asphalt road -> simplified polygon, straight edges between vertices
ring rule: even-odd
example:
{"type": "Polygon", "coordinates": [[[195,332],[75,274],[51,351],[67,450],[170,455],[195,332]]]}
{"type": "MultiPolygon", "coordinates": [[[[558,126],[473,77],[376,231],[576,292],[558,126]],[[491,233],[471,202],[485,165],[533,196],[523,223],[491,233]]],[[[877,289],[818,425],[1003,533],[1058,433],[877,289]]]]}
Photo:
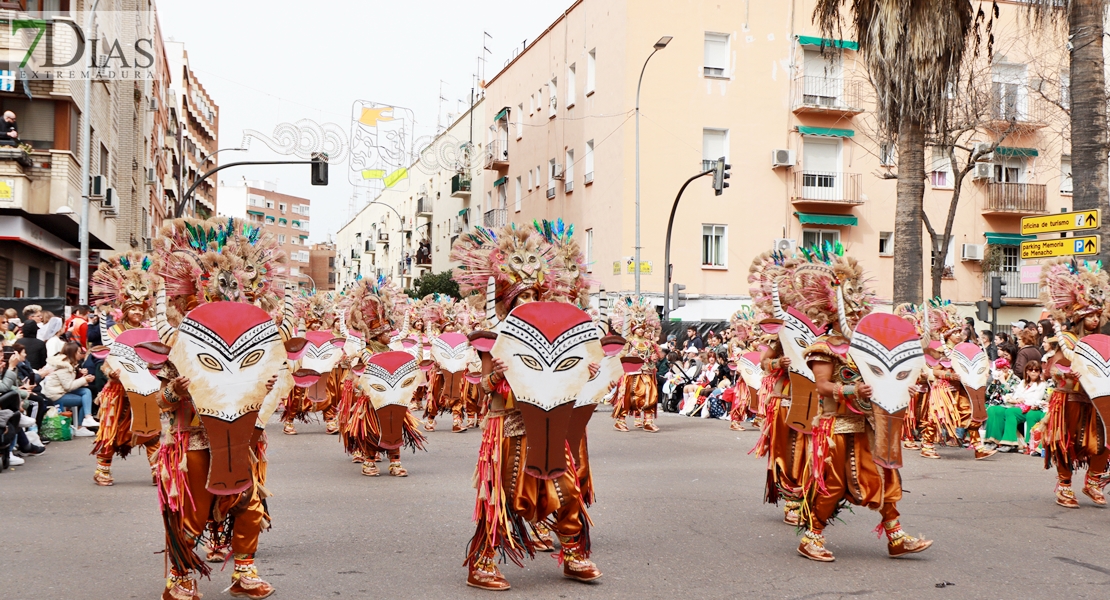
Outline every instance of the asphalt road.
{"type": "MultiPolygon", "coordinates": [[[[535,598],[883,598],[1105,598],[1110,596],[1110,510],[1097,508],[1081,495],[1081,510],[1059,509],[1053,501],[1054,476],[1035,458],[1005,454],[977,463],[966,450],[941,449],[944,460],[929,461],[910,454],[902,471],[906,496],[899,506],[906,531],[937,540],[929,552],[893,561],[872,531],[879,521],[877,513],[858,508],[826,532],[837,562],[821,565],[796,555],[797,533],[781,522],[781,509],[762,504],[764,461],[748,455],[758,433],[729,431],[726,422],[663,415],[658,434],[614,432],[608,414],[599,411],[590,427],[590,441],[598,500],[592,509],[594,559],[605,576],[593,585],[564,580],[554,558],[541,554],[525,568],[502,567],[514,589],[502,595],[535,598]]],[[[464,547],[473,532],[471,479],[479,438],[477,430],[455,435],[448,430],[429,434],[429,452],[403,456],[409,478],[365,477],[343,456],[337,437],[324,435],[322,424],[299,425],[300,436],[285,436],[271,424],[269,482],[274,528],[262,534],[257,560],[262,576],[278,588],[274,598],[482,598],[492,594],[465,587],[464,547]]],[[[89,439],[51,444],[46,454],[0,476],[0,501],[4,514],[0,537],[0,599],[19,600],[157,598],[163,582],[162,527],[144,459],[140,455],[116,463],[113,488],[95,487],[89,439]]],[[[226,598],[230,567],[200,583],[206,599],[226,598]]]]}

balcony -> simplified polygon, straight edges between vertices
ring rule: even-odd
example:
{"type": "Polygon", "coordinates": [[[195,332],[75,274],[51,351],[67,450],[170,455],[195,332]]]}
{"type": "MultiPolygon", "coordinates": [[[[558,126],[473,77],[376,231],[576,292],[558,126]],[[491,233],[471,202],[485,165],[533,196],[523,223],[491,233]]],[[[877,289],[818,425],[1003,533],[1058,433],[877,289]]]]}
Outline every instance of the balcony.
{"type": "Polygon", "coordinates": [[[507,219],[508,209],[492,209],[484,213],[483,220],[484,227],[500,227],[507,224],[507,219]]]}
{"type": "Polygon", "coordinates": [[[801,76],[795,79],[793,105],[793,113],[797,115],[810,113],[837,116],[853,116],[864,112],[862,97],[862,81],[854,79],[833,78],[817,76],[801,76]]]}
{"type": "Polygon", "coordinates": [[[855,173],[812,171],[796,171],[792,201],[795,204],[811,203],[822,204],[853,205],[863,204],[861,189],[861,174],[855,173]]]}
{"type": "Polygon", "coordinates": [[[987,298],[991,296],[991,277],[1001,277],[1005,285],[1006,296],[1007,300],[1037,300],[1039,297],[1039,284],[1035,283],[1022,283],[1021,271],[1004,271],[1002,272],[985,272],[983,275],[983,296],[987,298]]]}
{"type": "Polygon", "coordinates": [[[452,178],[451,183],[451,197],[468,199],[471,194],[471,179],[458,172],[452,178]]]}
{"type": "Polygon", "coordinates": [[[506,140],[497,140],[490,143],[487,148],[485,169],[496,170],[507,168],[509,164],[509,154],[506,140]]]}
{"type": "Polygon", "coordinates": [[[1047,102],[1040,98],[1035,98],[1023,93],[1019,86],[995,82],[992,89],[991,100],[991,112],[988,124],[989,129],[996,132],[1003,132],[1009,130],[1013,133],[1027,133],[1047,126],[1051,108],[1047,102]]]}
{"type": "Polygon", "coordinates": [[[989,182],[986,202],[982,211],[985,214],[1006,214],[1018,216],[1029,215],[1047,214],[1046,197],[1046,185],[1041,184],[1011,183],[989,182]]]}
{"type": "Polygon", "coordinates": [[[428,197],[421,197],[417,199],[416,212],[416,217],[432,217],[433,213],[433,205],[432,200],[428,197]]]}
{"type": "Polygon", "coordinates": [[[389,244],[389,233],[385,232],[379,232],[377,238],[377,242],[381,244],[389,244]]]}

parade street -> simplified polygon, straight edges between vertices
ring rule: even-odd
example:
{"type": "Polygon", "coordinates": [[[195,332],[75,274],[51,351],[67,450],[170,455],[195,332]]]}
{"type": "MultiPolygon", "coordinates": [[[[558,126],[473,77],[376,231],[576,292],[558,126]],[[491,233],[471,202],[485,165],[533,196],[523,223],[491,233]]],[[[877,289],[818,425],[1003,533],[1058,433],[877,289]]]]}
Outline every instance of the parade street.
{"type": "MultiPolygon", "coordinates": [[[[1054,505],[1054,473],[1043,471],[1040,459],[1006,453],[976,463],[968,450],[941,449],[943,460],[928,461],[909,451],[903,471],[905,497],[899,505],[907,532],[936,540],[929,552],[898,560],[888,559],[885,544],[871,532],[879,515],[858,507],[825,533],[838,560],[830,565],[809,561],[797,555],[798,535],[781,521],[783,511],[762,503],[765,462],[747,454],[759,433],[729,431],[726,422],[661,415],[659,434],[614,432],[607,412],[598,412],[591,424],[589,442],[598,500],[591,510],[594,558],[604,575],[595,585],[565,580],[552,555],[539,555],[522,570],[510,564],[502,569],[514,588],[503,595],[537,598],[992,598],[1037,597],[1106,598],[1110,567],[1105,540],[1110,531],[1110,510],[1096,508],[1083,496],[1078,511],[1054,505]]],[[[257,559],[261,575],[276,587],[278,598],[482,598],[491,594],[465,587],[464,548],[473,531],[474,492],[470,485],[480,432],[450,433],[442,430],[429,434],[429,452],[402,456],[411,476],[368,478],[342,454],[337,437],[324,435],[322,424],[301,425],[297,436],[282,436],[276,423],[270,426],[269,475],[273,529],[262,534],[257,559]]],[[[141,452],[116,464],[114,487],[94,486],[88,440],[52,444],[44,456],[31,458],[37,467],[0,474],[0,503],[11,509],[0,572],[0,597],[13,600],[152,598],[160,592],[164,542],[155,493],[141,452]],[[32,582],[48,564],[58,569],[56,576],[32,582]]],[[[224,598],[231,570],[215,568],[211,580],[200,580],[207,599],[224,598]]]]}

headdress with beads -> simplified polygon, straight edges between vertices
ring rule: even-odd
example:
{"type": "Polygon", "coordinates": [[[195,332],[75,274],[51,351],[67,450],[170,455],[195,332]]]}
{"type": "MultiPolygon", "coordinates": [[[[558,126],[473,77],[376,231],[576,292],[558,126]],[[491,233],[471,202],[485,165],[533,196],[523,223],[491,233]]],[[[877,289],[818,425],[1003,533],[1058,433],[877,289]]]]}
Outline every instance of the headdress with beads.
{"type": "Polygon", "coordinates": [[[552,276],[551,257],[553,249],[534,228],[510,224],[495,230],[478,227],[460,237],[453,245],[450,256],[451,260],[462,264],[453,271],[453,279],[459,284],[461,293],[465,296],[475,293],[485,293],[491,277],[494,283],[494,307],[498,318],[504,319],[516,298],[525,290],[531,289],[535,291],[538,298],[546,298],[561,287],[559,278],[552,276]]]}
{"type": "Polygon", "coordinates": [[[347,326],[363,334],[365,340],[369,341],[392,329],[401,313],[398,311],[404,309],[404,302],[401,293],[392,282],[382,277],[376,279],[370,278],[359,279],[348,295],[348,309],[347,326]]]}
{"type": "Polygon", "coordinates": [[[534,221],[533,225],[536,229],[552,247],[554,251],[552,257],[554,272],[563,279],[562,286],[568,290],[569,300],[580,308],[586,309],[590,304],[590,290],[594,282],[587,276],[588,268],[585,254],[573,237],[574,231],[573,224],[567,225],[561,218],[555,221],[534,221]]]}
{"type": "Polygon", "coordinates": [[[1076,323],[1092,315],[1098,315],[1100,327],[1106,324],[1110,313],[1110,305],[1107,300],[1110,295],[1110,278],[1103,269],[1101,261],[1079,261],[1072,258],[1053,259],[1043,265],[1040,278],[1041,293],[1039,298],[1052,318],[1062,323],[1076,323]]]}
{"type": "Polygon", "coordinates": [[[103,261],[91,277],[91,300],[94,306],[118,309],[120,315],[135,306],[140,306],[146,316],[152,316],[155,295],[162,281],[158,273],[158,263],[150,256],[136,251],[130,251],[115,255],[103,261]]]}
{"type": "Polygon", "coordinates": [[[874,293],[866,286],[863,269],[855,259],[846,255],[844,246],[839,243],[827,243],[801,250],[803,258],[793,270],[792,279],[793,291],[797,296],[797,301],[793,304],[819,327],[830,325],[840,330],[841,334],[850,336],[859,320],[873,309],[874,293]]]}

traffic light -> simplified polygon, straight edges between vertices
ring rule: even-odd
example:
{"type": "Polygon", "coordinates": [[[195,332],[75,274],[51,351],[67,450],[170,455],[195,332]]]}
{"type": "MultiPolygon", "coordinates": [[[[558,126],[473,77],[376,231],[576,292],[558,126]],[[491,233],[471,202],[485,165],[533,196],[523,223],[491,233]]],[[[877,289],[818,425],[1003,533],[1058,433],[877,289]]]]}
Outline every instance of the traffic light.
{"type": "Polygon", "coordinates": [[[675,283],[672,286],[672,304],[673,310],[687,305],[685,299],[682,297],[681,292],[686,289],[686,285],[675,283]]]}
{"type": "Polygon", "coordinates": [[[990,322],[988,309],[990,308],[990,303],[986,300],[976,301],[977,319],[982,322],[990,322]]]}
{"type": "Polygon", "coordinates": [[[328,168],[327,155],[323,153],[315,153],[312,155],[311,176],[311,185],[318,186],[328,186],[328,168]]]}
{"type": "Polygon", "coordinates": [[[729,172],[731,165],[725,163],[725,157],[720,157],[717,161],[713,176],[713,187],[715,191],[715,195],[719,196],[723,193],[723,189],[729,187],[729,183],[725,181],[731,177],[729,172]]]}
{"type": "Polygon", "coordinates": [[[1003,299],[1006,295],[1005,286],[1006,288],[1006,283],[1001,277],[995,276],[991,278],[991,297],[990,304],[992,309],[999,309],[1005,304],[1003,299]]]}

